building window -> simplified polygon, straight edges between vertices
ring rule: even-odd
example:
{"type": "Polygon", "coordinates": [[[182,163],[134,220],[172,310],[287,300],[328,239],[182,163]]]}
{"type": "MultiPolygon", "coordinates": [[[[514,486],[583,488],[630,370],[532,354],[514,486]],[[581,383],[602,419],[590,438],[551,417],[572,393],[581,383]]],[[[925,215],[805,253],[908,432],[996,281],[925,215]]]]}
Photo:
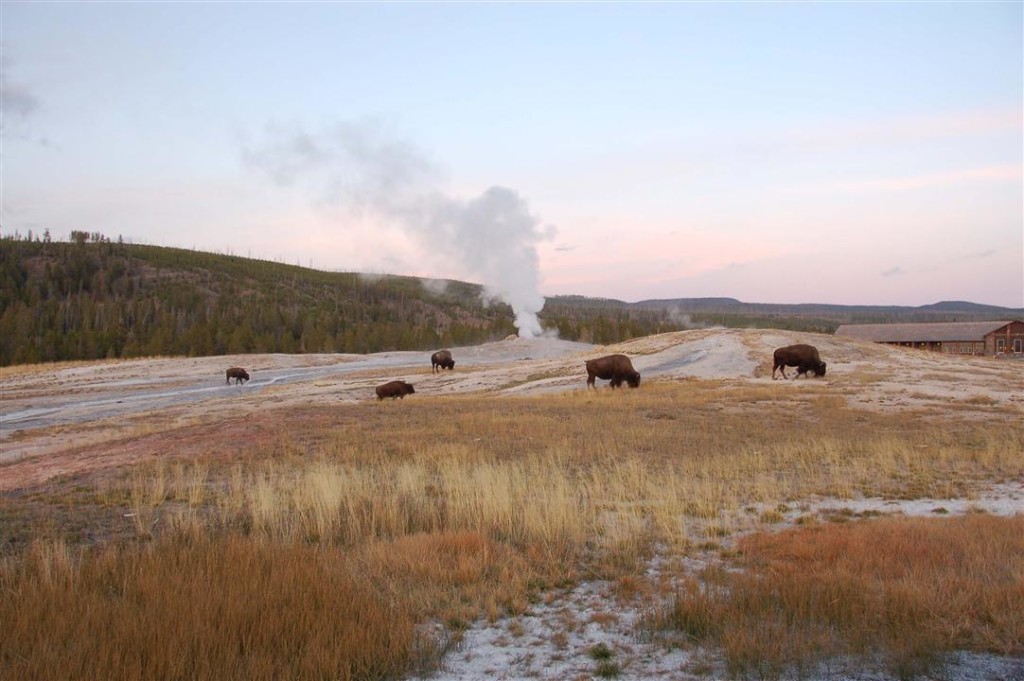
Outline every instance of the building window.
{"type": "Polygon", "coordinates": [[[1004,338],[997,338],[996,341],[996,349],[997,353],[1005,353],[1006,343],[1004,338]]]}
{"type": "Polygon", "coordinates": [[[1013,349],[1014,353],[1018,353],[1018,354],[1022,352],[1022,343],[1024,343],[1021,338],[1015,338],[1013,342],[1013,349]]]}

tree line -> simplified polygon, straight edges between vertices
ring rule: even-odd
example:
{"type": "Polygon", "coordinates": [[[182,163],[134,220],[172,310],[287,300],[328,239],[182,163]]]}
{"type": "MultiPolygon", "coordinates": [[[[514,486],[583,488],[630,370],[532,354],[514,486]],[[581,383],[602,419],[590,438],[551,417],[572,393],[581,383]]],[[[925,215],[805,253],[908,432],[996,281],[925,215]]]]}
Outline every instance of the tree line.
{"type": "Polygon", "coordinates": [[[428,292],[417,279],[406,277],[367,277],[349,273],[330,273],[270,262],[180,249],[128,244],[89,236],[66,242],[5,238],[0,243],[0,364],[163,355],[201,356],[240,353],[371,352],[478,343],[515,332],[509,307],[497,304],[483,305],[478,287],[453,281],[443,293],[428,292]]]}
{"type": "MultiPolygon", "coordinates": [[[[426,350],[498,340],[515,333],[512,309],[504,303],[482,301],[480,285],[448,280],[442,290],[413,277],[320,271],[281,263],[185,249],[133,244],[95,232],[73,231],[67,241],[54,241],[47,230],[43,235],[4,236],[0,246],[0,364],[154,356],[201,356],[248,353],[369,353],[393,350],[426,350]]],[[[564,339],[607,345],[640,336],[711,325],[769,327],[831,332],[836,324],[817,318],[730,314],[714,311],[679,314],[678,310],[626,304],[621,301],[570,296],[549,298],[539,316],[543,327],[564,339]]]]}
{"type": "MultiPolygon", "coordinates": [[[[273,262],[183,249],[125,243],[94,232],[76,231],[64,242],[53,241],[49,235],[8,236],[0,240],[0,365],[55,361],[154,356],[202,356],[243,353],[365,353],[471,345],[515,334],[512,309],[503,303],[483,302],[479,285],[449,280],[443,290],[427,289],[419,278],[396,276],[367,276],[354,273],[326,272],[273,262]]],[[[666,315],[647,311],[598,313],[565,307],[541,314],[542,323],[565,339],[609,343],[680,327],[665,321],[666,315]]]]}

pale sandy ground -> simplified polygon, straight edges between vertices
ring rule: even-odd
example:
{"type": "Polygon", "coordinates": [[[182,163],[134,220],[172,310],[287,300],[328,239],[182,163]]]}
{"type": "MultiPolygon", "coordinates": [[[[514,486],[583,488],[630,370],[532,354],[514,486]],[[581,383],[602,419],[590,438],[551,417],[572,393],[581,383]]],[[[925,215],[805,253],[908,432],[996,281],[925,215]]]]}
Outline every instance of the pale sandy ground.
{"type": "MultiPolygon", "coordinates": [[[[524,395],[585,389],[584,360],[615,352],[628,354],[645,382],[681,379],[715,380],[728,384],[775,385],[780,392],[824,387],[859,408],[906,412],[908,419],[924,413],[960,419],[983,419],[989,411],[1024,419],[1024,361],[952,357],[882,346],[823,335],[766,330],[703,329],[642,338],[612,346],[596,346],[553,339],[516,339],[453,349],[456,371],[432,375],[428,352],[394,352],[369,355],[256,355],[198,358],[161,358],[0,369],[0,491],[14,489],[62,475],[121,463],[93,452],[90,461],[75,461],[75,448],[82,445],[254,413],[271,406],[312,406],[374,400],[373,387],[388,380],[403,379],[416,385],[416,394],[406,399],[427,400],[438,394],[524,395]],[[771,350],[799,341],[816,345],[829,368],[825,378],[771,381],[771,350]],[[224,384],[224,369],[237,365],[247,368],[253,380],[242,386],[224,384]]],[[[663,648],[635,637],[636,611],[611,605],[610,583],[586,582],[522,617],[470,629],[460,647],[448,656],[445,671],[430,677],[442,681],[478,679],[593,679],[597,664],[586,653],[600,642],[613,649],[622,679],[708,679],[722,676],[711,655],[663,648]]],[[[941,499],[904,502],[880,499],[846,500],[814,499],[795,512],[831,508],[913,514],[955,514],[977,509],[1005,515],[1024,513],[1024,472],[1022,478],[995,486],[973,499],[941,499]]],[[[1024,660],[962,654],[956,658],[941,678],[957,681],[1024,679],[1024,660]]],[[[871,670],[844,669],[839,665],[804,678],[886,680],[871,670]]],[[[651,562],[651,576],[659,574],[664,557],[651,562]]]]}
{"type": "MultiPolygon", "coordinates": [[[[44,459],[72,446],[107,440],[117,436],[158,431],[179,425],[253,413],[269,406],[335,405],[340,402],[373,401],[376,384],[401,378],[416,385],[416,394],[408,399],[424,400],[435,394],[528,394],[585,389],[584,360],[613,352],[628,354],[645,382],[689,378],[759,384],[770,383],[772,349],[787,344],[804,341],[816,345],[829,366],[826,378],[775,382],[781,391],[824,385],[856,407],[892,410],[941,410],[960,403],[974,406],[974,417],[983,416],[986,408],[1024,413],[1024,361],[946,357],[819,335],[777,331],[709,329],[656,335],[611,346],[596,346],[553,339],[516,339],[454,349],[456,371],[431,374],[428,352],[394,352],[365,355],[320,354],[300,355],[258,355],[81,362],[0,369],[0,490],[19,484],[3,476],[3,464],[31,457],[44,459]],[[224,370],[235,365],[247,368],[253,380],[244,385],[225,385],[224,370]]],[[[956,418],[973,418],[971,409],[956,413],[956,418]]],[[[56,465],[50,474],[62,474],[56,465]]]]}

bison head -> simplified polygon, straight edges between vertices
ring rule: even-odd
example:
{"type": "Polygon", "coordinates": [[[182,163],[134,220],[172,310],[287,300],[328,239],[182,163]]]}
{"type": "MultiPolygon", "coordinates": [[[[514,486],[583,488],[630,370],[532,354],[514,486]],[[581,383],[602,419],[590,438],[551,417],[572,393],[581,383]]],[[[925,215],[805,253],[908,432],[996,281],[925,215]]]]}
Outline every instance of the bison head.
{"type": "Polygon", "coordinates": [[[640,386],[641,377],[639,373],[635,371],[627,375],[625,379],[628,385],[632,388],[636,388],[640,386]]]}
{"type": "Polygon", "coordinates": [[[814,369],[816,376],[820,377],[825,375],[826,371],[826,363],[822,362],[814,369]]]}

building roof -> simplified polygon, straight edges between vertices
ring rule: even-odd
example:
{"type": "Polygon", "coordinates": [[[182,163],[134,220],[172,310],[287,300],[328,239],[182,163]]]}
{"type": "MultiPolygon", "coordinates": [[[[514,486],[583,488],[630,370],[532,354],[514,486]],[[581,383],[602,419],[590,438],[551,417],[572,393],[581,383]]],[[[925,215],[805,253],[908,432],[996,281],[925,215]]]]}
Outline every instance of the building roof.
{"type": "Polygon", "coordinates": [[[848,324],[839,326],[834,335],[876,342],[952,342],[983,341],[986,335],[1011,323],[1010,321],[988,321],[982,322],[924,323],[862,324],[848,324]]]}

